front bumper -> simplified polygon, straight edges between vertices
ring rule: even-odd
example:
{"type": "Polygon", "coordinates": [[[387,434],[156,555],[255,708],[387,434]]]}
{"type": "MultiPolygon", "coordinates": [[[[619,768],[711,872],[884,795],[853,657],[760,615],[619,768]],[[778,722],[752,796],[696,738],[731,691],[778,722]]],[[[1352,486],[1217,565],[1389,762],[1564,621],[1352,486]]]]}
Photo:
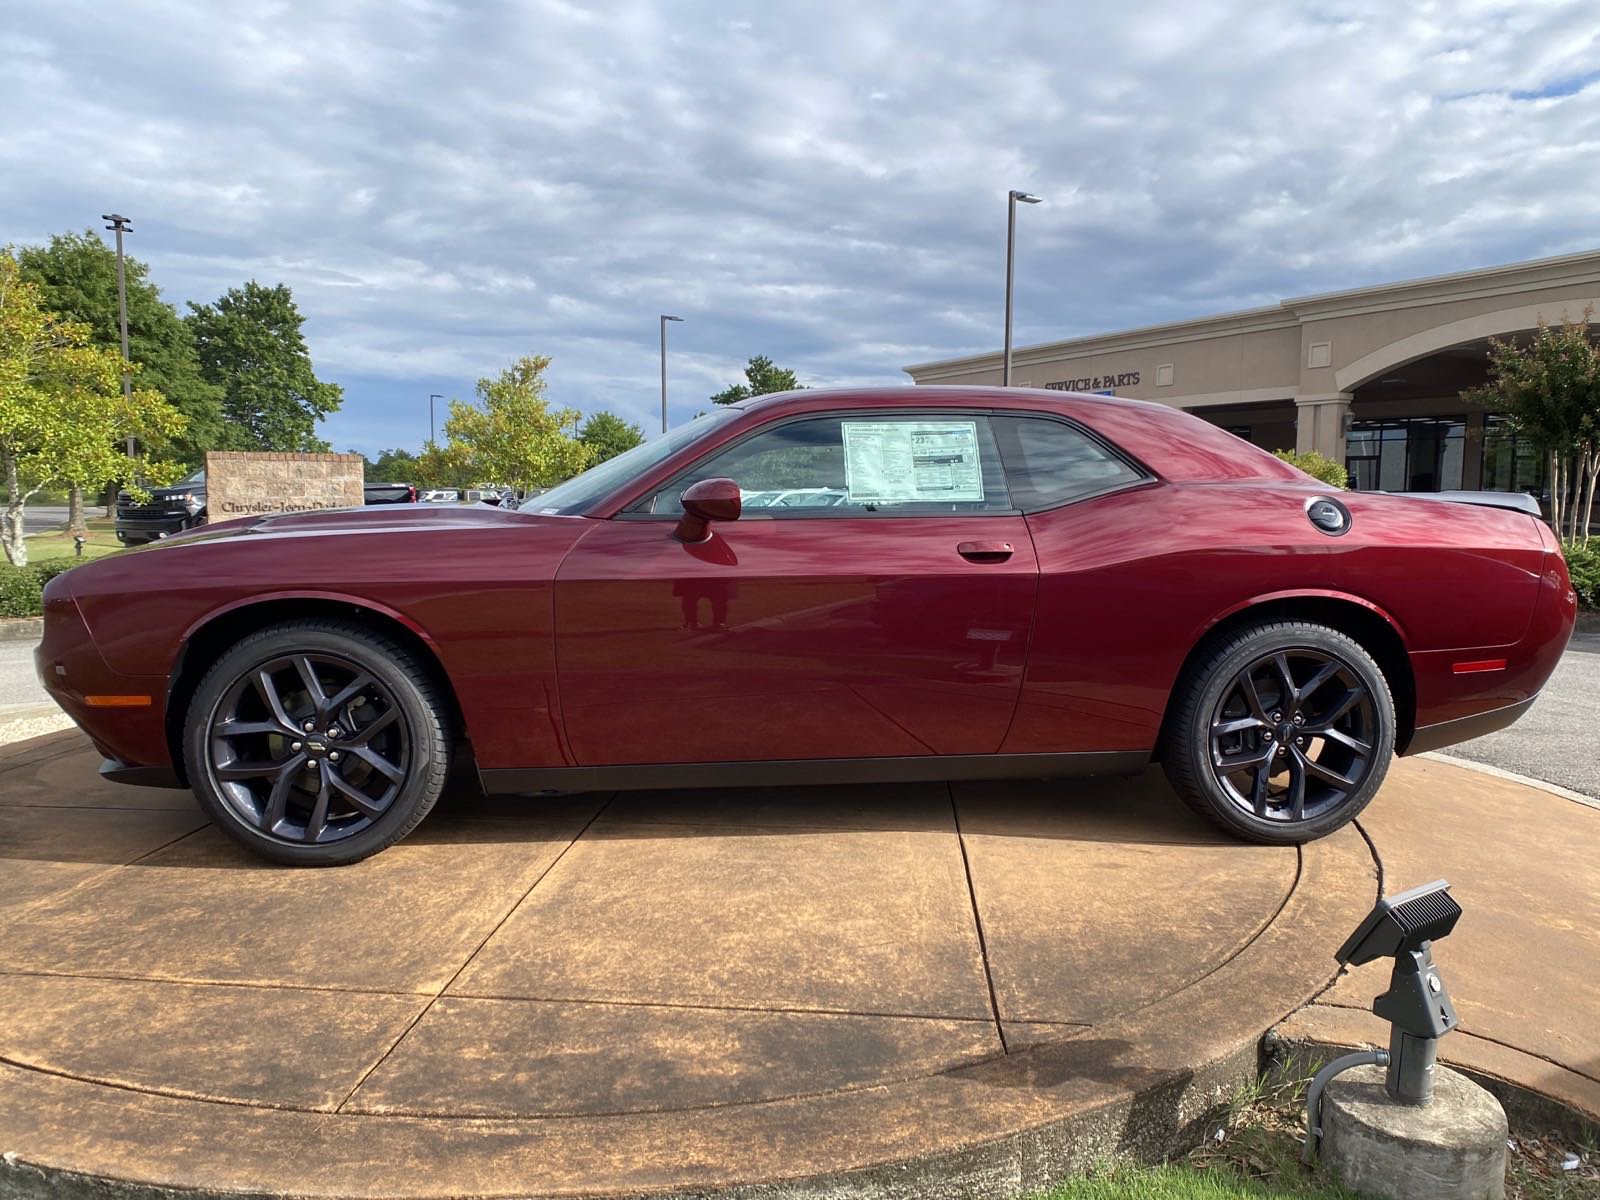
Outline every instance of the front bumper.
{"type": "Polygon", "coordinates": [[[126,769],[160,768],[175,773],[166,730],[166,678],[124,675],[113,670],[100,653],[67,586],[66,575],[51,580],[45,591],[43,638],[34,653],[37,675],[48,694],[87,735],[100,753],[126,769]]]}

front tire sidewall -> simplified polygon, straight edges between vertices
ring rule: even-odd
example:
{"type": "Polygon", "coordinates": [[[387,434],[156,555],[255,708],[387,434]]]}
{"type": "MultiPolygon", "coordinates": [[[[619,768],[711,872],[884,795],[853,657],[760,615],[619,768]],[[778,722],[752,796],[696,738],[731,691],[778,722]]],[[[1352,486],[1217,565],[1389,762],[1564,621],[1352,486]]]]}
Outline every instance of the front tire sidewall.
{"type": "Polygon", "coordinates": [[[1253,841],[1274,844],[1297,844],[1323,837],[1351,821],[1370,801],[1383,782],[1392,758],[1395,738],[1395,714],[1390,689],[1380,668],[1358,643],[1340,632],[1314,624],[1280,623],[1246,632],[1202,664],[1204,679],[1183,714],[1174,751],[1181,757],[1183,770],[1174,781],[1193,806],[1224,828],[1253,841]],[[1242,810],[1214,776],[1211,759],[1210,717],[1237,674],[1253,661],[1278,651],[1312,650],[1336,657],[1358,675],[1372,699],[1376,727],[1373,743],[1373,766],[1366,781],[1339,805],[1317,817],[1298,822],[1265,820],[1242,810]]]}
{"type": "Polygon", "coordinates": [[[411,831],[436,801],[448,769],[448,741],[435,703],[421,674],[400,648],[359,628],[344,629],[324,622],[264,630],[243,640],[222,656],[206,675],[191,700],[184,731],[184,758],[193,790],[203,810],[223,832],[253,852],[276,862],[304,866],[333,866],[355,862],[388,847],[411,831]],[[217,709],[228,690],[242,675],[273,659],[296,653],[337,655],[361,666],[387,688],[399,706],[409,731],[411,760],[406,779],[389,808],[368,827],[343,840],[323,845],[298,844],[274,838],[242,820],[229,806],[213,776],[210,755],[210,732],[217,709]]]}

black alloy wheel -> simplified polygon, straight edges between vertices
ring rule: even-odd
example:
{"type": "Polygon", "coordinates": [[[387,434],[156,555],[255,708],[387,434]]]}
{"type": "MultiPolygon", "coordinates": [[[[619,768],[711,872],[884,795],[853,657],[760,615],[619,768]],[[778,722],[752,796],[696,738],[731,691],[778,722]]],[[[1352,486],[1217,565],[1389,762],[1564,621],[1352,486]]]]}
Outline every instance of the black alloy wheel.
{"type": "Polygon", "coordinates": [[[431,680],[404,648],[362,626],[320,621],[287,623],[249,636],[221,657],[200,685],[191,704],[185,734],[186,765],[198,798],[219,827],[244,845],[276,861],[307,865],[335,865],[365,858],[404,836],[423,818],[442,790],[448,755],[444,723],[431,680]]]}
{"type": "Polygon", "coordinates": [[[1177,687],[1162,751],[1163,764],[1179,797],[1213,822],[1252,840],[1281,844],[1307,841],[1341,827],[1364,808],[1383,781],[1394,746],[1395,720],[1391,693],[1381,669],[1362,646],[1342,632],[1307,622],[1272,622],[1242,629],[1203,655],[1177,687]]]}
{"type": "Polygon", "coordinates": [[[1347,801],[1362,788],[1375,766],[1374,700],[1363,682],[1351,666],[1322,651],[1299,648],[1262,655],[1237,673],[1214,708],[1210,729],[1212,771],[1223,792],[1244,810],[1261,819],[1294,822],[1313,819],[1347,801]]]}

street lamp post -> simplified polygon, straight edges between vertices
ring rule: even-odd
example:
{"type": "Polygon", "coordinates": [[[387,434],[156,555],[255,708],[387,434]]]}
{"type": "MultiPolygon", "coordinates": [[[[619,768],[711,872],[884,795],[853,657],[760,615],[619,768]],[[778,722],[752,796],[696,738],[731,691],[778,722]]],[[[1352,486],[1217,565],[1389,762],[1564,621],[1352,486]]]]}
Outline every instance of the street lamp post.
{"type": "MultiPolygon", "coordinates": [[[[122,374],[122,385],[125,401],[131,397],[131,377],[126,367],[130,352],[127,315],[124,258],[124,234],[131,231],[130,219],[121,214],[102,214],[102,219],[108,222],[105,228],[115,231],[116,239],[117,277],[121,350],[124,367],[122,374]]],[[[126,440],[126,453],[131,460],[136,454],[135,437],[131,433],[126,440]]]]}
{"type": "Polygon", "coordinates": [[[443,398],[442,394],[430,394],[429,398],[430,416],[430,442],[436,444],[436,435],[435,412],[434,401],[438,399],[443,398]]]}
{"type": "Polygon", "coordinates": [[[1007,234],[1003,363],[1002,386],[1010,386],[1011,378],[1014,261],[1014,246],[1017,203],[1036,204],[1041,202],[1041,198],[1019,190],[1011,190],[1008,194],[1008,230],[1007,234]]]}
{"type": "Polygon", "coordinates": [[[660,331],[660,366],[661,388],[661,432],[666,433],[668,428],[666,352],[667,344],[666,326],[668,322],[683,322],[681,317],[662,314],[659,319],[660,331]]]}

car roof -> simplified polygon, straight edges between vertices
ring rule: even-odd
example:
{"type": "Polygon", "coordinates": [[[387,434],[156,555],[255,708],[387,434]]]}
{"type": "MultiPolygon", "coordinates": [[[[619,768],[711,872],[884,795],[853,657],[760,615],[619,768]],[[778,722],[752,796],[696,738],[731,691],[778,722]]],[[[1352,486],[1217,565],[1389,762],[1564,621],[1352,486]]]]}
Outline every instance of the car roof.
{"type": "Polygon", "coordinates": [[[807,389],[766,395],[739,402],[734,406],[763,419],[855,406],[879,409],[975,408],[1029,411],[1059,415],[1083,424],[1137,459],[1164,478],[1176,481],[1233,481],[1254,479],[1305,484],[1310,478],[1264,450],[1189,412],[1153,401],[1045,389],[964,385],[904,385],[893,387],[807,389]]]}

